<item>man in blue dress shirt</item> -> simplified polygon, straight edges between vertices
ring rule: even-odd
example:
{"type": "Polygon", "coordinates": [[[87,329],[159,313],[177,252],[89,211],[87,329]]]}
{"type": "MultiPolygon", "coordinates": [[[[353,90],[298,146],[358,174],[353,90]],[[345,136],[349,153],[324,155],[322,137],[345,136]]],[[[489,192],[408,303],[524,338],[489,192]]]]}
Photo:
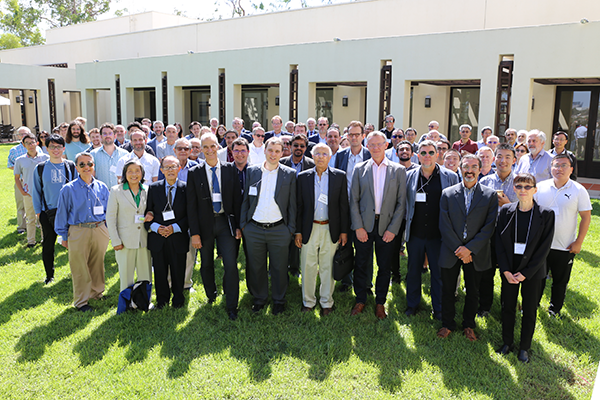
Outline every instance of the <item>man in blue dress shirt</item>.
{"type": "Polygon", "coordinates": [[[66,184],[60,192],[55,220],[55,232],[62,237],[62,245],[69,250],[69,263],[72,275],[74,302],[74,306],[81,312],[91,311],[92,307],[87,303],[90,298],[101,299],[105,288],[104,259],[109,240],[108,230],[105,221],[105,215],[108,202],[109,190],[105,184],[94,178],[94,159],[89,153],[80,153],[74,158],[79,178],[66,184]]]}

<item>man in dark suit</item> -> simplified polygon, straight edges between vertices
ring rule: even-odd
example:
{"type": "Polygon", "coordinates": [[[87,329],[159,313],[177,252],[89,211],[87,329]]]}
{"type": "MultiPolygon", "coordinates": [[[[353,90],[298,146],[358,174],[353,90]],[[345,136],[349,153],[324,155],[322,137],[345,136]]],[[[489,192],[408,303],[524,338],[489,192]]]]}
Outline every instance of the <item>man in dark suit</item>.
{"type": "Polygon", "coordinates": [[[282,118],[278,115],[277,115],[272,118],[271,122],[273,129],[273,130],[266,132],[265,137],[265,142],[272,137],[276,137],[278,138],[282,136],[283,135],[292,136],[290,133],[282,131],[283,123],[283,122],[282,118]]]}
{"type": "Polygon", "coordinates": [[[472,341],[478,340],[474,332],[476,314],[479,298],[479,289],[482,272],[491,268],[491,252],[490,239],[494,231],[498,202],[496,191],[479,184],[478,179],[482,164],[479,156],[468,154],[461,159],[462,182],[442,190],[440,202],[440,212],[439,227],[442,237],[442,244],[438,263],[442,269],[442,327],[438,332],[438,337],[445,338],[456,328],[455,315],[455,289],[461,266],[464,273],[466,292],[465,304],[463,312],[463,328],[465,336],[472,341]]]}
{"type": "MultiPolygon", "coordinates": [[[[364,125],[359,121],[351,121],[348,127],[348,138],[350,143],[350,147],[338,151],[336,157],[334,167],[346,172],[348,184],[348,193],[350,193],[350,187],[352,180],[354,169],[356,165],[371,158],[370,152],[362,144],[364,137],[364,125]]],[[[353,282],[352,272],[342,279],[342,287],[340,291],[344,292],[352,286],[353,282]]],[[[373,267],[373,260],[372,255],[369,263],[370,267],[368,273],[368,288],[372,287],[373,267]]],[[[352,230],[349,237],[350,243],[354,243],[354,233],[352,230]]]]}
{"type": "Polygon", "coordinates": [[[265,145],[266,160],[262,165],[248,166],[240,222],[248,249],[247,282],[249,291],[254,298],[252,310],[258,313],[267,303],[268,289],[267,252],[269,256],[269,270],[271,277],[273,306],[273,314],[277,315],[284,311],[285,298],[288,282],[287,270],[288,260],[288,252],[291,235],[295,233],[296,217],[296,175],[294,170],[279,163],[283,149],[281,138],[270,138],[265,145]]]}
{"type": "Polygon", "coordinates": [[[376,316],[380,319],[386,319],[385,303],[390,281],[390,265],[396,237],[400,230],[405,213],[406,199],[406,177],[405,168],[399,164],[391,161],[384,156],[387,143],[385,135],[377,130],[367,136],[367,145],[371,153],[372,158],[357,165],[354,171],[350,194],[350,208],[352,228],[355,232],[354,245],[356,253],[355,259],[354,289],[356,297],[356,303],[350,314],[356,315],[362,312],[365,306],[367,293],[370,264],[374,246],[379,268],[375,285],[376,303],[376,316]]]}
{"type": "MultiPolygon", "coordinates": [[[[303,134],[298,134],[293,137],[291,144],[292,152],[290,156],[281,158],[279,163],[292,168],[296,171],[296,177],[301,172],[315,167],[315,164],[313,160],[305,155],[308,144],[308,138],[303,134]]],[[[289,253],[289,273],[293,276],[298,277],[300,273],[300,253],[299,249],[295,244],[293,238],[291,239],[289,253]]]]}
{"type": "Polygon", "coordinates": [[[161,171],[165,176],[165,180],[158,181],[149,186],[146,215],[150,214],[153,218],[152,222],[145,222],[145,228],[149,230],[148,241],[148,248],[151,252],[153,261],[157,304],[157,308],[162,308],[169,303],[172,291],[173,297],[172,304],[173,308],[181,308],[184,304],[184,298],[183,291],[186,261],[186,254],[189,250],[186,184],[176,178],[180,169],[179,160],[172,156],[166,156],[161,163],[161,171]],[[169,288],[168,277],[169,271],[171,278],[171,288],[169,288]]]}
{"type": "Polygon", "coordinates": [[[333,294],[335,283],[333,276],[333,260],[338,243],[343,246],[346,244],[349,230],[349,207],[345,172],[327,167],[331,156],[331,150],[327,145],[320,143],[313,148],[313,156],[317,167],[303,172],[298,175],[298,210],[295,240],[295,244],[301,251],[303,311],[311,311],[316,304],[315,289],[317,272],[320,278],[321,284],[319,291],[320,301],[324,316],[329,315],[333,309],[333,294]]]}
{"type": "Polygon", "coordinates": [[[217,154],[218,146],[217,137],[210,132],[202,136],[202,147],[206,162],[191,169],[188,174],[187,186],[188,200],[188,217],[192,246],[201,251],[201,274],[209,305],[215,301],[217,294],[214,266],[214,245],[215,239],[223,259],[224,275],[223,288],[226,295],[227,310],[229,318],[233,320],[237,319],[237,310],[239,295],[239,276],[237,266],[237,256],[241,234],[239,223],[242,196],[236,167],[231,163],[223,163],[218,160],[217,154]]]}

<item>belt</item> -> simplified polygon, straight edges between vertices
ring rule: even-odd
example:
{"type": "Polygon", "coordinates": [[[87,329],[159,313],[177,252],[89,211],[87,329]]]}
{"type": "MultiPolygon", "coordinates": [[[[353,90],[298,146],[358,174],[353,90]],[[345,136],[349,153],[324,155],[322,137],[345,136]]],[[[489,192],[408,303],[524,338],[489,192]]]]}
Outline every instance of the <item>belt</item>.
{"type": "Polygon", "coordinates": [[[81,227],[84,228],[89,228],[93,229],[98,227],[105,223],[105,220],[101,220],[103,221],[88,223],[84,223],[76,224],[75,226],[81,227]]]}
{"type": "Polygon", "coordinates": [[[284,223],[284,220],[282,219],[276,222],[270,223],[264,223],[258,222],[252,219],[251,220],[250,222],[258,227],[265,229],[271,228],[282,224],[284,223]]]}
{"type": "Polygon", "coordinates": [[[329,220],[320,221],[314,220],[313,219],[313,223],[321,225],[325,225],[329,224],[329,220]]]}

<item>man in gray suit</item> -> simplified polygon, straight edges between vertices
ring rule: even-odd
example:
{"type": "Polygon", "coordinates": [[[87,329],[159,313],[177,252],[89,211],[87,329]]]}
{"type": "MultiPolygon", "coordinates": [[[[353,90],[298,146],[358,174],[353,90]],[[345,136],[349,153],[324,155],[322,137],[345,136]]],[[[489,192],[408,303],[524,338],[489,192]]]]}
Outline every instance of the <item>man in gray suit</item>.
{"type": "Polygon", "coordinates": [[[496,191],[478,183],[478,177],[482,166],[481,159],[475,155],[464,155],[461,161],[462,182],[443,190],[440,202],[440,210],[439,227],[442,239],[439,261],[442,271],[442,327],[438,332],[438,337],[445,338],[456,328],[455,315],[455,286],[462,266],[465,280],[466,294],[463,316],[463,328],[465,336],[472,341],[478,340],[474,332],[476,314],[479,298],[479,288],[482,272],[491,268],[491,252],[490,239],[494,231],[498,202],[496,191]]]}
{"type": "Polygon", "coordinates": [[[283,144],[280,138],[274,137],[266,141],[265,149],[266,161],[261,165],[248,166],[241,212],[240,224],[247,246],[248,261],[247,266],[247,285],[250,293],[254,298],[252,310],[258,313],[267,303],[268,291],[267,251],[269,254],[269,269],[272,284],[273,314],[277,315],[284,311],[285,298],[288,282],[287,270],[288,252],[291,236],[295,233],[296,217],[296,171],[279,163],[283,150],[283,144]]]}
{"type": "Polygon", "coordinates": [[[435,141],[425,140],[419,144],[418,154],[420,165],[407,173],[407,189],[406,238],[408,254],[408,268],[406,282],[407,308],[405,314],[409,316],[416,314],[419,308],[421,297],[421,278],[425,254],[427,254],[431,276],[431,299],[434,317],[440,321],[442,317],[442,283],[440,267],[438,262],[441,244],[441,233],[439,227],[439,206],[442,190],[458,183],[458,178],[455,173],[436,164],[437,148],[435,141]]]}
{"type": "Polygon", "coordinates": [[[356,315],[362,312],[365,306],[366,300],[369,261],[372,254],[374,244],[379,268],[376,280],[375,290],[376,294],[376,316],[380,319],[386,318],[385,304],[390,280],[390,266],[395,237],[399,232],[405,212],[406,200],[406,173],[404,167],[385,158],[385,150],[387,146],[386,135],[376,130],[367,136],[367,146],[372,158],[357,165],[354,171],[350,193],[351,229],[355,231],[354,245],[356,252],[355,257],[354,288],[356,296],[356,303],[350,314],[356,315]]]}

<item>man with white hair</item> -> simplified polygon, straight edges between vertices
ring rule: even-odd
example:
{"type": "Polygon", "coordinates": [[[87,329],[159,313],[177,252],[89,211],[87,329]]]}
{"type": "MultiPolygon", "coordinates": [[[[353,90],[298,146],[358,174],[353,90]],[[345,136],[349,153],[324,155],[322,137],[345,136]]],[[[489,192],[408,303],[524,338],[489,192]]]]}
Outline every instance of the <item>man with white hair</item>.
{"type": "Polygon", "coordinates": [[[423,140],[432,140],[436,142],[440,140],[440,138],[447,140],[447,139],[443,134],[439,133],[439,125],[438,121],[432,120],[428,125],[428,133],[422,135],[418,141],[419,145],[423,140]],[[430,132],[435,130],[439,136],[439,138],[438,139],[435,135],[431,136],[430,137],[430,132]]]}
{"type": "Polygon", "coordinates": [[[534,129],[527,134],[527,145],[530,152],[522,156],[515,170],[515,174],[521,173],[523,172],[532,174],[538,183],[545,180],[552,178],[551,171],[552,156],[543,149],[546,141],[546,136],[544,132],[534,129]]]}
{"type": "Polygon", "coordinates": [[[167,140],[162,142],[157,145],[157,150],[156,155],[159,160],[161,160],[165,157],[170,155],[175,156],[174,148],[176,140],[180,137],[176,126],[174,125],[167,125],[165,131],[167,140]]]}
{"type": "Polygon", "coordinates": [[[210,128],[212,133],[216,135],[217,130],[219,123],[219,122],[217,118],[212,118],[210,121],[210,128]]]}
{"type": "Polygon", "coordinates": [[[314,135],[318,134],[318,130],[316,130],[316,122],[315,118],[312,118],[312,117],[308,119],[306,123],[307,129],[307,137],[309,137],[309,138],[314,135]]]}
{"type": "Polygon", "coordinates": [[[333,294],[335,283],[333,276],[333,260],[338,243],[343,246],[347,243],[349,228],[349,207],[345,172],[328,166],[332,153],[330,147],[319,142],[313,148],[312,153],[316,166],[299,174],[297,180],[297,221],[295,239],[295,244],[301,251],[302,289],[303,304],[301,308],[302,312],[312,311],[317,301],[315,294],[316,279],[319,274],[321,284],[319,291],[319,300],[324,317],[328,315],[333,311],[333,294]]]}
{"type": "Polygon", "coordinates": [[[295,124],[293,121],[287,121],[285,125],[286,132],[292,135],[294,134],[294,130],[295,124]]]}

